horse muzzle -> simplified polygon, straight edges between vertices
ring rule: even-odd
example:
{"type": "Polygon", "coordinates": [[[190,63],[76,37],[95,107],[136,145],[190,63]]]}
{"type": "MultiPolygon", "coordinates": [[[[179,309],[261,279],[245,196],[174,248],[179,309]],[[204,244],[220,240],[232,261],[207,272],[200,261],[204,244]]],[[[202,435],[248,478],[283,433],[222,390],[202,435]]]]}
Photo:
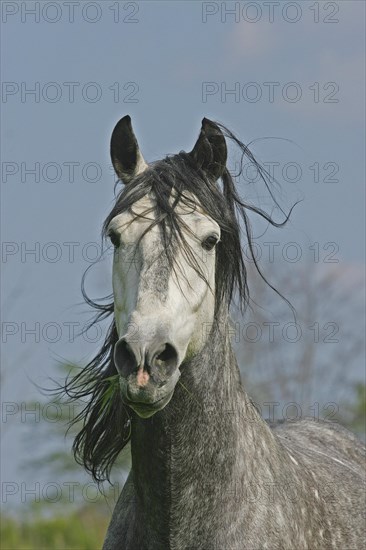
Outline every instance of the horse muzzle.
{"type": "Polygon", "coordinates": [[[166,406],[172,397],[175,386],[180,376],[177,350],[171,343],[152,340],[147,347],[141,342],[133,341],[127,337],[123,337],[116,343],[114,351],[114,361],[120,376],[120,384],[123,401],[141,417],[146,418],[151,416],[166,406]]]}

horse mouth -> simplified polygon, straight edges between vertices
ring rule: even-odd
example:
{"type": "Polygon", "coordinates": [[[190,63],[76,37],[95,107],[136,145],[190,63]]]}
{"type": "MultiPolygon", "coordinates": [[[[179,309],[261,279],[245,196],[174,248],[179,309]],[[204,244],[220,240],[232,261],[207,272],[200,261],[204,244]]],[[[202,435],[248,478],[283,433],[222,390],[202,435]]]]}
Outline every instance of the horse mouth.
{"type": "Polygon", "coordinates": [[[176,384],[180,376],[180,372],[178,368],[173,375],[162,385],[150,382],[144,387],[138,386],[134,377],[127,379],[121,376],[119,378],[122,401],[142,418],[147,418],[152,416],[156,413],[161,410],[169,403],[173,396],[176,384]]]}
{"type": "Polygon", "coordinates": [[[152,416],[157,412],[165,407],[169,402],[173,395],[173,391],[152,402],[145,402],[132,400],[125,396],[124,395],[124,399],[125,404],[135,411],[141,418],[148,418],[152,416]]]}

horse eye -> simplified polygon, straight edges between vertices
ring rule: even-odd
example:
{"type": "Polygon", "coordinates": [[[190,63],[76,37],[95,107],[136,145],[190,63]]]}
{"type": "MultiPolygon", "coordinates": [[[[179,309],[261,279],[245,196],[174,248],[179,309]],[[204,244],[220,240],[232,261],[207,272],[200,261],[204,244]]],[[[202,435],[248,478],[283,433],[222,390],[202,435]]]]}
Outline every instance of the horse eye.
{"type": "Polygon", "coordinates": [[[219,240],[217,236],[212,235],[212,236],[207,237],[202,243],[202,247],[207,251],[211,251],[214,248],[218,241],[219,240]]]}
{"type": "Polygon", "coordinates": [[[113,246],[117,248],[120,244],[120,237],[118,233],[111,231],[108,235],[109,238],[113,246]]]}

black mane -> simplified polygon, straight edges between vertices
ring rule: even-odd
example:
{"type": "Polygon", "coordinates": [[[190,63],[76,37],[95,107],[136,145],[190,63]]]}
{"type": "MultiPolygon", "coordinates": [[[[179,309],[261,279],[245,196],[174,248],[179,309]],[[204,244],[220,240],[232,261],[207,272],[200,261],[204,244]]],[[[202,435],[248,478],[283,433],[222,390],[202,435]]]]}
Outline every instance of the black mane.
{"type": "MultiPolygon", "coordinates": [[[[195,163],[190,155],[184,152],[164,158],[149,165],[148,169],[124,187],[118,196],[115,205],[103,224],[103,238],[110,221],[117,215],[125,211],[133,211],[133,205],[148,194],[153,198],[155,220],[148,230],[155,224],[159,225],[168,259],[173,269],[176,269],[172,245],[178,243],[183,249],[187,259],[203,278],[199,267],[185,240],[182,230],[185,226],[181,216],[177,216],[176,207],[179,201],[194,207],[191,194],[195,196],[207,214],[218,223],[221,229],[221,238],[216,250],[215,312],[224,304],[229,307],[234,297],[243,310],[248,303],[249,297],[247,273],[242,250],[242,232],[257,270],[264,281],[276,292],[275,288],[267,281],[256,261],[252,245],[251,228],[247,211],[252,211],[267,220],[272,226],[281,227],[286,223],[292,210],[287,216],[279,206],[273,194],[271,178],[264,168],[258,163],[248,148],[225,127],[218,124],[225,137],[234,142],[241,149],[241,167],[244,159],[249,160],[257,169],[273,201],[284,215],[284,221],[277,223],[264,210],[245,203],[240,197],[231,174],[226,167],[219,182],[213,182],[195,163]],[[173,189],[175,198],[173,205],[170,199],[173,189]]],[[[114,462],[130,438],[129,412],[122,402],[119,392],[114,392],[110,402],[106,408],[104,397],[110,377],[117,374],[113,356],[114,346],[118,339],[115,323],[113,319],[102,348],[92,361],[83,368],[80,373],[66,381],[63,391],[72,401],[88,397],[88,403],[72,423],[83,421],[83,427],[75,438],[73,449],[76,460],[86,468],[98,482],[108,478],[114,462]]],[[[98,311],[93,324],[113,314],[113,303],[103,304],[93,301],[87,295],[83,285],[83,295],[88,304],[98,311]]]]}

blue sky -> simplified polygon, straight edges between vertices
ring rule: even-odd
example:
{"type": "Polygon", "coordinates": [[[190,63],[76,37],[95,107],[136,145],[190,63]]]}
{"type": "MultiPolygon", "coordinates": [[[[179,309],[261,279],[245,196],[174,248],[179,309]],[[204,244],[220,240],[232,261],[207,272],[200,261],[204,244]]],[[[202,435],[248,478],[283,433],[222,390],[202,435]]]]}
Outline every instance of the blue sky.
{"type": "MultiPolygon", "coordinates": [[[[85,322],[87,309],[74,306],[81,301],[80,279],[96,249],[102,223],[112,205],[114,178],[109,165],[109,137],[117,120],[130,113],[144,157],[150,161],[182,149],[190,150],[196,140],[203,116],[223,122],[245,142],[256,140],[252,149],[262,161],[277,162],[275,175],[283,187],[283,203],[286,208],[296,198],[304,199],[294,212],[291,223],[283,232],[268,231],[265,238],[283,243],[295,241],[306,251],[315,241],[321,248],[330,242],[338,246],[339,269],[361,270],[364,263],[364,132],[365,126],[364,95],[364,2],[355,1],[294,3],[297,12],[274,6],[274,20],[270,23],[266,3],[252,2],[251,12],[242,1],[237,19],[224,11],[222,2],[77,2],[73,23],[65,5],[42,12],[45,3],[40,1],[40,22],[21,10],[21,3],[32,9],[37,2],[2,2],[2,226],[3,256],[3,319],[16,334],[9,334],[3,348],[3,400],[20,402],[36,394],[29,378],[43,384],[46,376],[53,374],[56,356],[82,361],[95,350],[95,344],[81,340],[69,344],[64,323],[85,322]],[[52,336],[35,341],[35,337],[21,332],[39,323],[41,332],[48,322],[63,328],[59,342],[51,343],[52,336]],[[40,182],[25,171],[39,162],[40,182]],[[39,101],[23,91],[39,87],[39,101]],[[23,251],[39,247],[39,261],[23,251]],[[75,179],[71,183],[69,175],[70,163],[75,163],[75,179]],[[70,242],[75,243],[75,260],[70,260],[70,242]],[[301,178],[295,182],[293,173],[301,167],[301,178]],[[72,86],[76,97],[71,103],[69,93],[72,86]],[[119,23],[113,19],[119,3],[119,23]],[[269,140],[262,137],[286,138],[294,143],[276,139],[269,140]],[[94,102],[94,93],[101,93],[100,99],[94,102]]],[[[104,264],[90,278],[90,291],[101,294],[109,288],[108,270],[104,264]]],[[[19,453],[20,424],[17,420],[4,436],[11,454],[19,453]]],[[[270,205],[259,189],[242,181],[241,191],[264,206],[270,205]]],[[[6,478],[19,479],[19,461],[3,461],[6,478]]],[[[227,10],[236,4],[228,1],[227,10]]]]}

